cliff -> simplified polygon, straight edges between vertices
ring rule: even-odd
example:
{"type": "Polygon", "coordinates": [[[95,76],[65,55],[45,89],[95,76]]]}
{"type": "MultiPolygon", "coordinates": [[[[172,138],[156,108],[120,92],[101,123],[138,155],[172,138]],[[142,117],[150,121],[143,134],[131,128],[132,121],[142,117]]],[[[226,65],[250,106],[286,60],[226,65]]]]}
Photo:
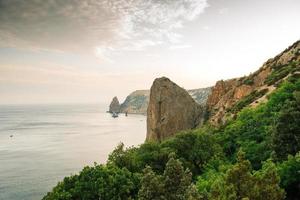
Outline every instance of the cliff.
{"type": "Polygon", "coordinates": [[[112,100],[111,104],[110,102],[109,111],[110,113],[114,113],[112,112],[119,113],[120,111],[120,105],[119,101],[117,97],[114,97],[112,100]]]}
{"type": "Polygon", "coordinates": [[[128,112],[126,113],[141,114],[146,114],[147,112],[147,107],[148,107],[150,91],[148,90],[138,90],[133,92],[128,96],[127,96],[125,100],[121,105],[120,111],[123,113],[128,112]]]}
{"type": "Polygon", "coordinates": [[[163,77],[161,78],[155,79],[151,88],[150,93],[150,97],[149,104],[147,112],[147,141],[161,141],[167,138],[172,136],[179,131],[189,129],[195,128],[197,125],[202,123],[204,118],[204,110],[189,94],[186,90],[180,87],[167,78],[163,77]]]}
{"type": "Polygon", "coordinates": [[[299,73],[300,53],[300,41],[298,41],[275,57],[269,60],[258,70],[248,76],[223,81],[223,80],[217,82],[215,86],[212,88],[212,92],[207,101],[207,107],[209,115],[209,122],[215,125],[223,124],[229,119],[235,116],[238,111],[247,106],[255,106],[267,100],[266,96],[273,91],[282,80],[295,73],[299,73]]]}
{"type": "MultiPolygon", "coordinates": [[[[149,102],[150,94],[150,90],[137,90],[128,95],[125,100],[121,105],[120,112],[125,113],[125,112],[135,114],[147,114],[147,110],[149,102]]],[[[211,94],[211,87],[206,87],[208,88],[202,88],[190,90],[186,90],[194,100],[199,104],[203,106],[205,106],[207,100],[209,95],[211,94]]]]}

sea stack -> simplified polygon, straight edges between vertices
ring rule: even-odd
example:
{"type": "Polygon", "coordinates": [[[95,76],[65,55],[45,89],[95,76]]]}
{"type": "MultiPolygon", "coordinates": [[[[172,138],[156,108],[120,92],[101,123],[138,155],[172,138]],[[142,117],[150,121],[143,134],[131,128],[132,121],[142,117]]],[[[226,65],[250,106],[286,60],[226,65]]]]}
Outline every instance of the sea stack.
{"type": "Polygon", "coordinates": [[[115,96],[112,100],[111,104],[110,102],[109,111],[111,113],[119,113],[120,111],[120,104],[118,98],[115,96]]]}
{"type": "Polygon", "coordinates": [[[158,78],[154,81],[150,91],[150,96],[149,105],[147,111],[147,141],[161,141],[172,136],[178,132],[183,130],[192,129],[203,122],[205,112],[203,108],[198,104],[195,101],[189,94],[186,90],[180,87],[165,77],[161,77],[163,78],[158,78]]]}

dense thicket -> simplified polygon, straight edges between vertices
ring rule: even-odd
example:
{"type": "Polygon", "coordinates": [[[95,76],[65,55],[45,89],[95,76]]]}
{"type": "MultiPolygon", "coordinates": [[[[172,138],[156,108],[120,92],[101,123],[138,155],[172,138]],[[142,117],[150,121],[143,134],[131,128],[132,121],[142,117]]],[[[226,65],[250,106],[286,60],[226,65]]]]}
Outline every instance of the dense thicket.
{"type": "Polygon", "coordinates": [[[299,199],[300,193],[300,154],[296,153],[300,151],[300,77],[293,77],[282,83],[279,88],[269,96],[267,102],[255,108],[247,107],[240,111],[235,118],[220,128],[206,126],[196,130],[186,131],[160,143],[156,142],[146,143],[136,147],[125,148],[121,143],[110,155],[106,165],[97,165],[85,168],[77,175],[66,178],[44,197],[45,200],[59,199],[63,200],[72,199],[140,199],[144,200],[157,199],[171,200],[176,199],[199,199],[254,200],[269,199],[280,200],[285,198],[291,200],[299,199]]]}

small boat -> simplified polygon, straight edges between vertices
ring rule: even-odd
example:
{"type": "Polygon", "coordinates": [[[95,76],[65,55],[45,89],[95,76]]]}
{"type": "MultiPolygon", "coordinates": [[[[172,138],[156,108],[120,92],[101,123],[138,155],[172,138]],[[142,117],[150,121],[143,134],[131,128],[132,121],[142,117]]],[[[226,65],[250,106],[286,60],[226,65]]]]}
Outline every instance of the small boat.
{"type": "Polygon", "coordinates": [[[115,112],[113,112],[112,115],[113,118],[117,118],[118,116],[119,115],[115,112]]]}

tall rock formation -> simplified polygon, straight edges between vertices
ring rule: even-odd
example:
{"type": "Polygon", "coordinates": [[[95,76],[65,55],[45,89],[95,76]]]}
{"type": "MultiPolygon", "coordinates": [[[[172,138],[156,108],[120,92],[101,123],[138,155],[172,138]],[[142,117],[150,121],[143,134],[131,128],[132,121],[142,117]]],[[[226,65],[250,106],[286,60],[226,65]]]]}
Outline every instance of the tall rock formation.
{"type": "Polygon", "coordinates": [[[189,94],[188,92],[171,81],[165,77],[155,79],[151,88],[150,93],[150,99],[147,112],[147,141],[161,141],[173,135],[179,131],[194,128],[203,122],[205,112],[203,108],[198,104],[195,101],[189,94]]]}
{"type": "Polygon", "coordinates": [[[112,112],[119,113],[120,111],[120,104],[118,98],[115,96],[112,100],[111,104],[110,102],[109,111],[110,113],[114,113],[112,112]]]}
{"type": "Polygon", "coordinates": [[[215,125],[224,124],[227,120],[235,116],[236,112],[247,106],[255,106],[262,102],[267,100],[267,95],[271,93],[283,79],[300,72],[300,41],[298,41],[275,57],[269,60],[257,71],[247,76],[224,81],[222,80],[217,82],[213,88],[211,94],[208,98],[207,107],[209,114],[209,122],[215,125]]]}

